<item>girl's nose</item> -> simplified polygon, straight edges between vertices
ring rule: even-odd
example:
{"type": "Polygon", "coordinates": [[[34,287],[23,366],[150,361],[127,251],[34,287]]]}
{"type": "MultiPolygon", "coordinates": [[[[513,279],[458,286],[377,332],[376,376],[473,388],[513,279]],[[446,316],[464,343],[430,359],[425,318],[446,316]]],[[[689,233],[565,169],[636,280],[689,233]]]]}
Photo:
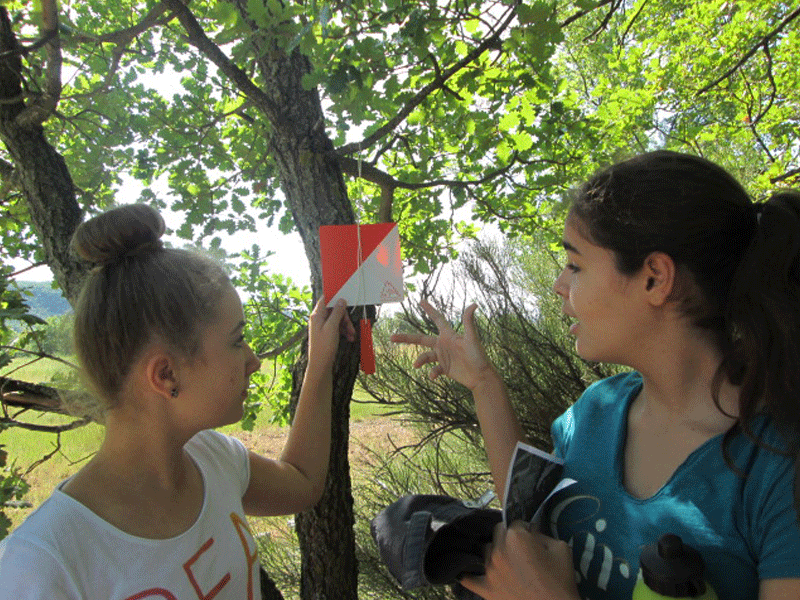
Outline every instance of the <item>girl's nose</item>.
{"type": "Polygon", "coordinates": [[[556,294],[563,298],[567,298],[567,288],[564,279],[566,269],[561,272],[561,273],[556,279],[553,286],[553,289],[556,294]]]}
{"type": "Polygon", "coordinates": [[[247,372],[248,376],[253,373],[259,370],[261,365],[261,361],[255,354],[250,346],[248,344],[248,349],[250,353],[247,364],[247,372]]]}

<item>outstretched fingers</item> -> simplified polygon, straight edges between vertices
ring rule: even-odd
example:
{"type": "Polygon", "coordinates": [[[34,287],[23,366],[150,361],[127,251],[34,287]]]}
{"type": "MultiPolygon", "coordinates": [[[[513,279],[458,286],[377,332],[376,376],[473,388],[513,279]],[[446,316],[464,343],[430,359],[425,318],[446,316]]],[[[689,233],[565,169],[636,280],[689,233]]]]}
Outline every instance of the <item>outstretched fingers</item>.
{"type": "Polygon", "coordinates": [[[399,333],[393,334],[390,338],[392,342],[418,345],[430,348],[436,347],[441,335],[446,334],[454,333],[452,326],[448,323],[443,314],[434,307],[428,301],[424,299],[420,301],[420,306],[428,317],[436,327],[440,335],[429,335],[418,333],[399,333]]]}
{"type": "Polygon", "coordinates": [[[478,306],[476,303],[472,303],[463,310],[462,321],[464,328],[465,337],[471,342],[478,339],[477,327],[475,321],[475,313],[478,306]]]}
{"type": "Polygon", "coordinates": [[[429,364],[433,365],[428,374],[428,377],[433,380],[446,373],[446,367],[441,364],[443,357],[434,350],[429,350],[419,355],[413,363],[414,368],[419,368],[429,364]]]}
{"type": "Polygon", "coordinates": [[[427,300],[423,299],[420,303],[420,305],[423,310],[430,319],[436,326],[439,333],[442,334],[452,332],[453,328],[445,318],[443,314],[437,310],[434,306],[430,304],[427,300]]]}

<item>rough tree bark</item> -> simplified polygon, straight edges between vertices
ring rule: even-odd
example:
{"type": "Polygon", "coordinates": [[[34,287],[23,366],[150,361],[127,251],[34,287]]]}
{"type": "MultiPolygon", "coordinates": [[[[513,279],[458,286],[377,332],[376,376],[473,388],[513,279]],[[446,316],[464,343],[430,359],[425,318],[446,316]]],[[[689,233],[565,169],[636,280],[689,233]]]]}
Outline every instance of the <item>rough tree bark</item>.
{"type": "Polygon", "coordinates": [[[6,7],[0,5],[0,137],[11,155],[18,182],[27,202],[32,224],[45,255],[45,259],[68,300],[74,304],[80,289],[81,282],[87,271],[87,265],[74,258],[69,251],[70,239],[82,216],[70,174],[62,157],[46,140],[43,127],[37,119],[26,118],[26,106],[22,83],[20,47],[13,32],[6,7]]]}

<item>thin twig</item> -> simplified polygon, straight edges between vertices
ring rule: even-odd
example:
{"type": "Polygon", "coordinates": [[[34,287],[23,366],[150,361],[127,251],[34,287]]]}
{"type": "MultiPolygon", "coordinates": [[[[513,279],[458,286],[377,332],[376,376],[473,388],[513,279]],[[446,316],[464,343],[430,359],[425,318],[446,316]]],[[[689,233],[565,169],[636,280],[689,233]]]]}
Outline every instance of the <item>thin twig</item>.
{"type": "Polygon", "coordinates": [[[339,156],[352,154],[370,148],[374,144],[396,128],[413,110],[435,91],[444,87],[446,81],[458,72],[479,58],[484,52],[496,46],[504,32],[516,16],[516,7],[519,2],[515,2],[503,19],[498,29],[485,39],[461,60],[443,72],[430,83],[422,88],[398,113],[372,134],[360,141],[344,145],[336,151],[339,156]]]}
{"type": "Polygon", "coordinates": [[[791,13],[774,29],[760,40],[732,67],[716,79],[699,90],[696,95],[700,96],[729,77],[742,66],[757,52],[759,48],[766,44],[777,35],[792,21],[800,15],[800,6],[791,13]]]}
{"type": "Polygon", "coordinates": [[[19,270],[12,273],[6,277],[10,279],[25,273],[26,272],[36,268],[48,264],[43,261],[42,262],[38,262],[19,270]]]}

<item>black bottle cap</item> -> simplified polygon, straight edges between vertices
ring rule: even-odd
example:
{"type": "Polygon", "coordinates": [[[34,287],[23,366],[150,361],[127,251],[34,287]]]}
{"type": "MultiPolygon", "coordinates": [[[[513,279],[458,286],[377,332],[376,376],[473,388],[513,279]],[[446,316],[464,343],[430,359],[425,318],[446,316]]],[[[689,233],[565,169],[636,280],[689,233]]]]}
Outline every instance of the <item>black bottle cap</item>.
{"type": "Polygon", "coordinates": [[[683,543],[682,539],[678,536],[673,534],[665,534],[656,543],[646,546],[640,554],[640,565],[644,582],[653,591],[663,596],[678,598],[695,597],[703,595],[707,589],[703,578],[705,565],[700,553],[692,547],[683,543]]]}

